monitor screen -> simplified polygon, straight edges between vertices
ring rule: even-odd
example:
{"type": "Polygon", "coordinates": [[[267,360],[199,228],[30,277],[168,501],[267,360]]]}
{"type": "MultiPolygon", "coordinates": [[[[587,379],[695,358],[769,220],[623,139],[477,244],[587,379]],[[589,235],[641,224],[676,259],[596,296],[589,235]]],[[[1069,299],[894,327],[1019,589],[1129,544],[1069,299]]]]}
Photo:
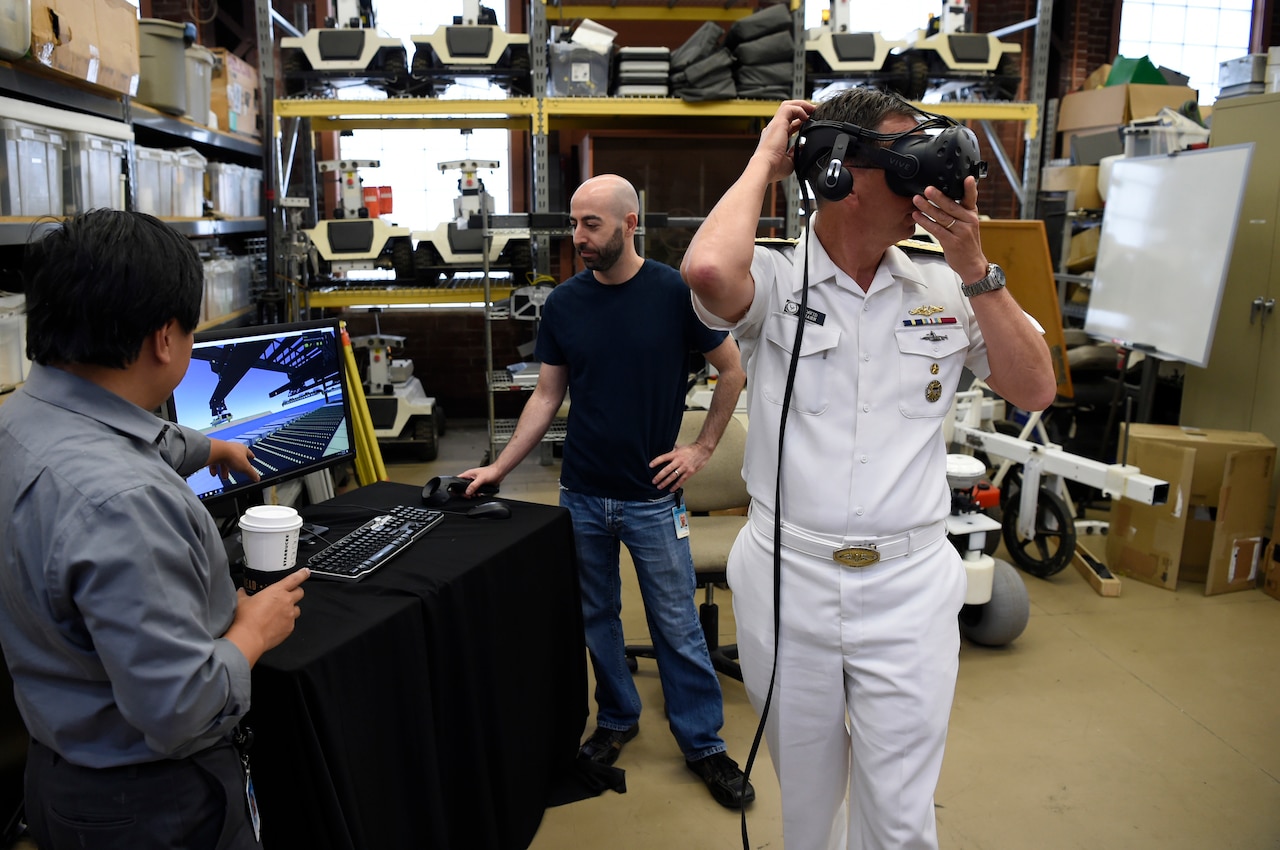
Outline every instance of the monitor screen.
{"type": "Polygon", "coordinates": [[[354,459],[355,453],[339,321],[332,320],[242,328],[197,334],[189,370],[169,400],[170,420],[220,439],[245,443],[254,452],[253,465],[262,477],[258,483],[239,473],[223,480],[203,469],[186,479],[196,494],[206,502],[243,494],[354,459]]]}

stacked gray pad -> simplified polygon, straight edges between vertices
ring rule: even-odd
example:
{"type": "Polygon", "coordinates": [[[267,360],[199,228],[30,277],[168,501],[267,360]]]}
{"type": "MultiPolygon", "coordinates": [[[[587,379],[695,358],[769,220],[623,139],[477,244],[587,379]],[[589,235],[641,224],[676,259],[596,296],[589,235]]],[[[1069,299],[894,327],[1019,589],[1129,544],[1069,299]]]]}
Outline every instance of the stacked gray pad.
{"type": "Polygon", "coordinates": [[[683,44],[670,54],[670,93],[688,102],[728,99],[734,99],[737,95],[733,74],[733,58],[729,50],[720,44],[724,31],[717,24],[707,21],[683,44]]]}
{"type": "Polygon", "coordinates": [[[735,22],[726,36],[725,45],[732,53],[735,63],[735,81],[738,98],[782,100],[792,96],[795,53],[792,17],[786,4],[777,4],[763,9],[735,22]]]}
{"type": "Polygon", "coordinates": [[[667,96],[669,92],[670,63],[671,51],[667,47],[625,47],[617,50],[614,76],[615,88],[613,93],[617,96],[667,96]]]}

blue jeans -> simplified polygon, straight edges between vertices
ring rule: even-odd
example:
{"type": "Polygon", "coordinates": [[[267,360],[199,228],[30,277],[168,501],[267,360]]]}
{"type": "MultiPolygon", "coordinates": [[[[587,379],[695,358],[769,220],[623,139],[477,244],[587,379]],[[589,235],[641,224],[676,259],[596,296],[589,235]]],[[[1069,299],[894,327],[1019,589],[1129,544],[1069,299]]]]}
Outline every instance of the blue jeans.
{"type": "Polygon", "coordinates": [[[571,514],[578,560],[586,642],[596,678],[597,726],[622,731],[637,723],[642,705],[626,661],[621,619],[620,543],[625,544],[634,562],[661,681],[670,729],[687,760],[697,760],[726,750],[719,731],[723,724],[722,696],[695,606],[696,581],[688,540],[676,537],[672,509],[676,503],[674,493],[652,501],[625,501],[584,495],[561,488],[560,502],[571,514]]]}

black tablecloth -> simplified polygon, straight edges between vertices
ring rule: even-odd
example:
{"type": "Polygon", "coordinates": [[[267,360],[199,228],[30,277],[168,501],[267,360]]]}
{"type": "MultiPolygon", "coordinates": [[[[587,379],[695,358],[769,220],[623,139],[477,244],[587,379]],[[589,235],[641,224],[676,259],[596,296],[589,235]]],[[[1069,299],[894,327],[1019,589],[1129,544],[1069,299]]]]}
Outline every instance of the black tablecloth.
{"type": "MultiPolygon", "coordinates": [[[[469,519],[455,513],[387,565],[358,584],[309,580],[295,632],[285,643],[265,655],[253,670],[253,705],[247,721],[257,736],[251,754],[265,850],[291,848],[353,850],[526,848],[538,827],[552,787],[570,774],[588,713],[586,664],[571,526],[567,512],[557,507],[509,501],[513,515],[507,520],[469,519]]],[[[330,540],[371,518],[370,508],[421,503],[420,488],[380,482],[303,511],[309,521],[330,526],[330,540]]]]}

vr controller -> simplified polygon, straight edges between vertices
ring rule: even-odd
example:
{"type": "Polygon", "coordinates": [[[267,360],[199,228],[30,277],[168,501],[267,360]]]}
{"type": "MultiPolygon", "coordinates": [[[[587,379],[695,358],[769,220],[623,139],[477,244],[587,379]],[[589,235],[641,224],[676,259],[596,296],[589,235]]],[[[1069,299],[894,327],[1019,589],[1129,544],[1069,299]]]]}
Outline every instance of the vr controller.
{"type": "Polygon", "coordinates": [[[959,201],[963,199],[965,178],[971,175],[980,180],[987,175],[987,164],[979,159],[978,141],[974,133],[951,118],[918,110],[927,117],[911,129],[898,133],[884,134],[845,122],[812,120],[801,126],[793,150],[794,168],[798,177],[809,182],[818,195],[829,200],[843,200],[853,189],[853,176],[843,163],[852,157],[861,165],[885,170],[888,189],[899,195],[909,197],[923,193],[927,186],[935,186],[950,198],[959,201]],[[817,164],[829,155],[829,161],[818,176],[814,174],[817,164]]]}

